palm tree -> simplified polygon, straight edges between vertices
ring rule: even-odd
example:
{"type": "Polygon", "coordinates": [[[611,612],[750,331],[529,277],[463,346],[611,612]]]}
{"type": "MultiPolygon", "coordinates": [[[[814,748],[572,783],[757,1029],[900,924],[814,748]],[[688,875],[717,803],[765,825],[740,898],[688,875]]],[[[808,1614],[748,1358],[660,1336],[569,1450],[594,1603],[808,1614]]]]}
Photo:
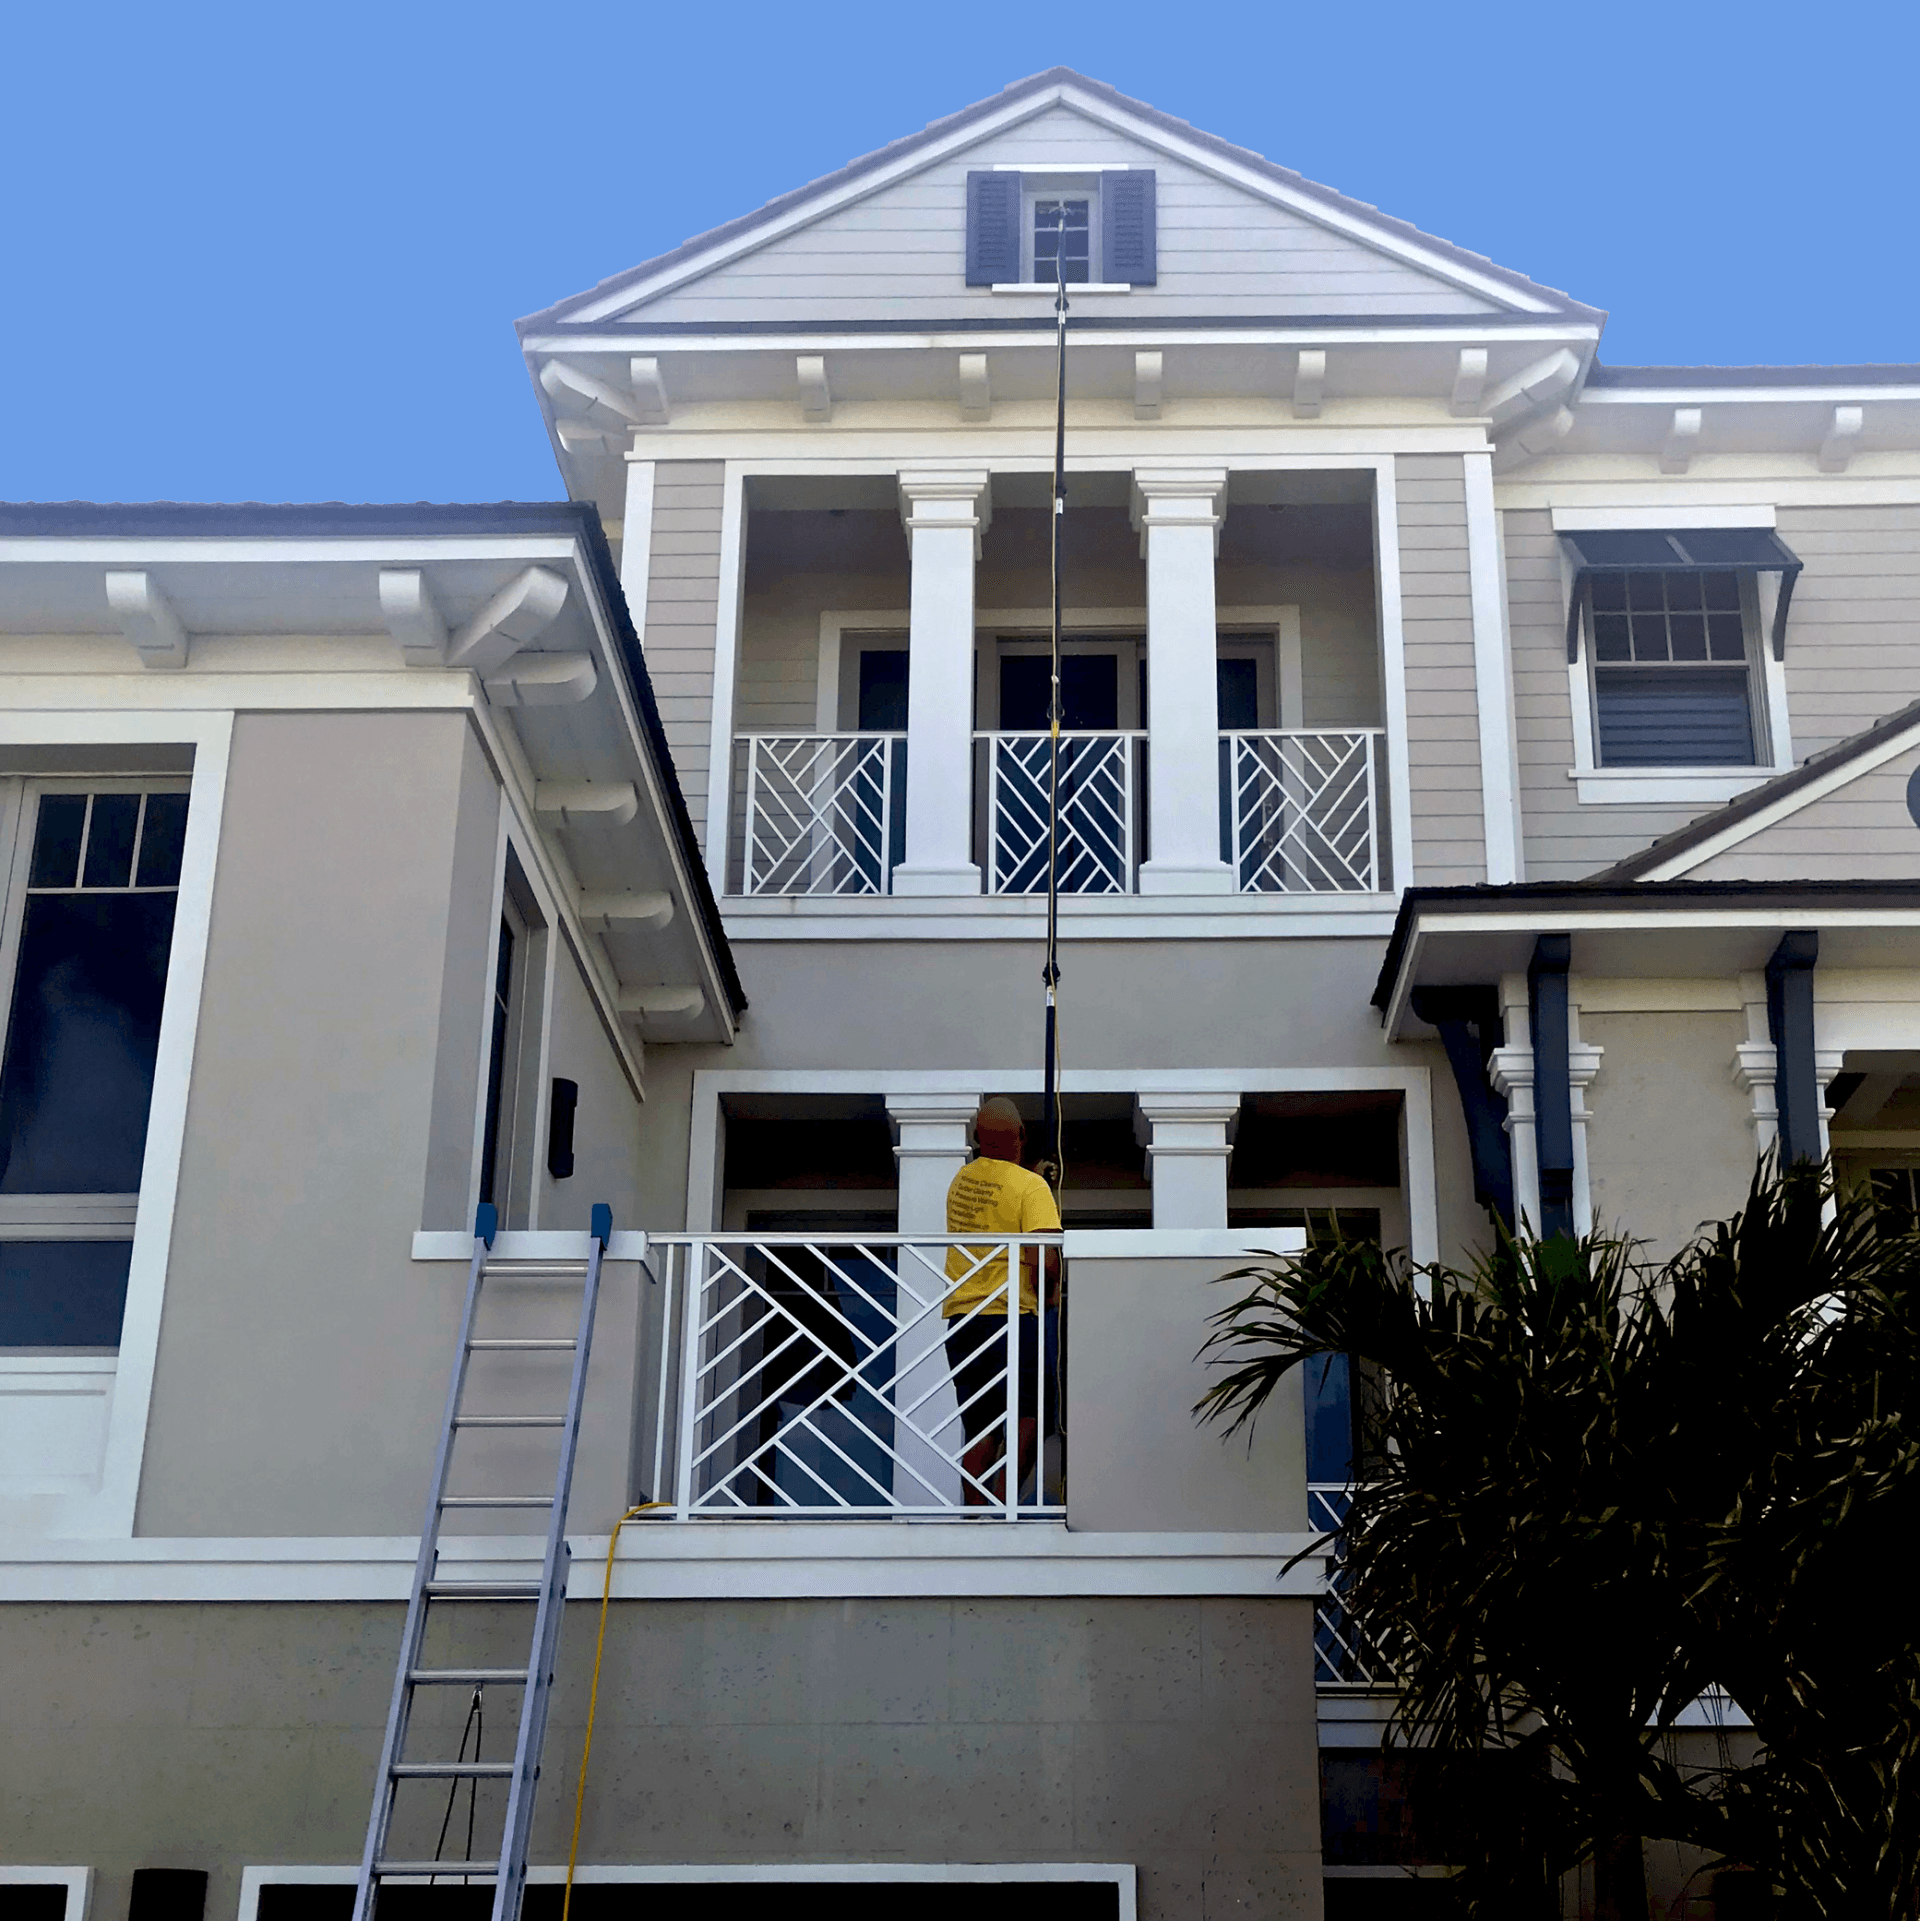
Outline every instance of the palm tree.
{"type": "Polygon", "coordinates": [[[1218,1315],[1206,1352],[1226,1370],[1195,1411],[1232,1432],[1255,1421],[1286,1373],[1315,1356],[1345,1355],[1385,1375],[1345,1525],[1346,1608],[1399,1689],[1393,1739],[1447,1760],[1434,1813],[1471,1915],[1555,1914],[1557,1876],[1591,1859],[1601,1917],[1647,1915],[1640,1837],[1674,1839],[1761,1871],[1789,1916],[1915,1916],[1920,1906],[1920,1610],[1893,1571],[1898,1541],[1920,1537],[1920,1245],[1810,1167],[1758,1172],[1745,1208],[1656,1270],[1619,1238],[1503,1237],[1469,1269],[1425,1268],[1366,1242],[1326,1235],[1285,1266],[1244,1270],[1248,1290],[1218,1315]],[[1684,1767],[1665,1736],[1710,1686],[1724,1687],[1752,1719],[1762,1752],[1746,1766],[1684,1767]]]}

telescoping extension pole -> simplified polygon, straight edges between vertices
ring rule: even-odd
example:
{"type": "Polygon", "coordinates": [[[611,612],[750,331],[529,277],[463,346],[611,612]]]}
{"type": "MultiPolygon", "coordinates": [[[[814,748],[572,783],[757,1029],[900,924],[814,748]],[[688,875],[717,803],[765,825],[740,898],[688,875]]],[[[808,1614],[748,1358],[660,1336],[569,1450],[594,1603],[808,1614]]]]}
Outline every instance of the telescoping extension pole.
{"type": "Polygon", "coordinates": [[[1052,596],[1050,672],[1046,949],[1043,976],[1045,991],[1042,1136],[1043,1156],[1052,1169],[1050,1179],[1058,1194],[1064,1166],[1058,1096],[1058,1049],[1057,1002],[1060,973],[1058,954],[1059,773],[1062,714],[1061,663],[1062,613],[1061,535],[1065,502],[1064,458],[1066,349],[1068,308],[1064,275],[1066,208],[1059,208],[1056,247],[1056,430],[1052,498],[1050,563],[1052,596]]]}

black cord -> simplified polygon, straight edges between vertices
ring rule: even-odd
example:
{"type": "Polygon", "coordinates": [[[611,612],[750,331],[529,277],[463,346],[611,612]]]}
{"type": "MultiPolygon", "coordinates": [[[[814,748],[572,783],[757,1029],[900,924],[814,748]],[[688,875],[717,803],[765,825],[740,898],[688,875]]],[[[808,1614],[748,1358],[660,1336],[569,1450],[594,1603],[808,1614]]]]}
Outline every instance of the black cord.
{"type": "MultiPolygon", "coordinates": [[[[468,1737],[474,1736],[474,1761],[480,1760],[484,1725],[483,1716],[483,1687],[475,1686],[456,1757],[456,1763],[465,1761],[468,1737]]],[[[433,1858],[437,1862],[441,1860],[447,1835],[456,1806],[460,1780],[456,1777],[450,1784],[448,1801],[433,1858]]],[[[469,1781],[470,1800],[465,1861],[472,1862],[478,1780],[475,1776],[469,1781]]],[[[429,1886],[438,1881],[436,1876],[429,1876],[429,1886]]]]}

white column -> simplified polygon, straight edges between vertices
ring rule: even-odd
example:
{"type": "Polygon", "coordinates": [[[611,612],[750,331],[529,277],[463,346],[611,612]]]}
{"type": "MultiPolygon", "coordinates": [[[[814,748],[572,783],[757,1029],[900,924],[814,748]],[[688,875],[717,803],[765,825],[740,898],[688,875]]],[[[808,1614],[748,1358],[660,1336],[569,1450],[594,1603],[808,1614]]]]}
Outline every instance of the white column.
{"type": "Polygon", "coordinates": [[[1522,853],[1513,688],[1507,630],[1499,516],[1495,506],[1490,453],[1469,453],[1463,458],[1486,870],[1489,883],[1510,883],[1522,879],[1522,853]]]}
{"type": "MultiPolygon", "coordinates": [[[[899,1233],[945,1235],[947,1187],[970,1157],[970,1127],[982,1098],[980,1089],[956,1089],[887,1098],[888,1115],[896,1134],[899,1233]]],[[[901,1337],[897,1354],[895,1404],[922,1434],[935,1434],[946,1454],[957,1456],[962,1450],[956,1398],[944,1351],[945,1324],[937,1309],[924,1311],[943,1289],[944,1253],[930,1247],[899,1250],[897,1315],[902,1324],[913,1323],[901,1337]]],[[[896,1428],[895,1446],[905,1465],[894,1473],[897,1496],[909,1503],[961,1502],[960,1475],[934,1448],[907,1431],[904,1422],[896,1428]]]]}
{"type": "Polygon", "coordinates": [[[1537,1234],[1541,1218],[1534,1094],[1534,1056],[1531,1041],[1530,997],[1525,973],[1503,975],[1500,985],[1505,1040],[1488,1061],[1491,1085],[1509,1102],[1505,1128],[1509,1139],[1517,1229],[1523,1222],[1537,1234]]]}
{"type": "Polygon", "coordinates": [[[1730,1071],[1735,1084],[1748,1095],[1757,1159],[1772,1150],[1778,1142],[1777,1057],[1770,1033],[1765,976],[1760,972],[1747,972],[1739,976],[1747,1039],[1736,1045],[1730,1071]]]}
{"type": "Polygon", "coordinates": [[[978,894],[981,872],[971,857],[975,569],[991,508],[989,475],[985,470],[905,469],[898,476],[901,511],[909,536],[911,563],[905,861],[893,871],[893,892],[920,895],[978,894]]]}
{"type": "Polygon", "coordinates": [[[1152,1188],[1152,1219],[1155,1229],[1224,1228],[1227,1224],[1227,1178],[1233,1131],[1241,1101],[1237,1093],[1175,1091],[1136,1095],[1136,1112],[1149,1159],[1152,1188]]]}
{"type": "Polygon", "coordinates": [[[1228,893],[1234,890],[1233,871],[1220,855],[1215,563],[1227,481],[1225,469],[1150,468],[1134,471],[1131,512],[1147,565],[1147,609],[1149,858],[1139,870],[1142,894],[1228,893]]]}
{"type": "Polygon", "coordinates": [[[1576,999],[1569,995],[1569,1088],[1574,1164],[1572,1202],[1575,1234],[1582,1237],[1594,1231],[1588,1153],[1588,1124],[1591,1114],[1586,1102],[1586,1092],[1599,1073],[1605,1049],[1599,1045],[1582,1042],[1579,1035],[1579,1011],[1576,999]]]}

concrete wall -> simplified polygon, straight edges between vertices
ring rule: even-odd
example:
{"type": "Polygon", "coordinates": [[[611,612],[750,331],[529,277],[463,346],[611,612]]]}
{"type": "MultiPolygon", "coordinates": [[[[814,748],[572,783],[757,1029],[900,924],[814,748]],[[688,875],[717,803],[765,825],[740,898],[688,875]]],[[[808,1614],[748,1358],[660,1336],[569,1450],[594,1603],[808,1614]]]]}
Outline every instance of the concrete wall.
{"type": "Polygon", "coordinates": [[[1067,1409],[1071,1467],[1068,1494],[1068,1526],[1089,1531],[1298,1531],[1307,1528],[1303,1409],[1299,1374],[1290,1374],[1256,1424],[1252,1440],[1195,1424],[1193,1406],[1219,1374],[1194,1358],[1209,1331],[1208,1319],[1244,1290],[1217,1284],[1238,1262],[1150,1258],[1076,1259],[1072,1263],[1067,1409]]]}
{"type": "MultiPolygon", "coordinates": [[[[1143,1921],[1196,1921],[1225,1913],[1317,1921],[1321,1911],[1310,1602],[1186,1599],[616,1602],[609,1624],[581,1849],[583,1863],[937,1861],[1136,1862],[1143,1921]]],[[[0,1757],[10,1856],[96,1867],[95,1914],[122,1915],[135,1866],[209,1869],[208,1921],[233,1915],[244,1864],[351,1864],[359,1855],[402,1616],[398,1605],[228,1604],[0,1607],[0,1663],[9,1675],[8,1736],[0,1757]]],[[[565,1862],[596,1625],[591,1603],[568,1609],[532,1849],[535,1864],[565,1862]]],[[[446,1688],[417,1717],[454,1745],[467,1702],[446,1688]]],[[[509,1655],[508,1623],[489,1618],[461,1652],[482,1661],[509,1655]]],[[[507,1711],[490,1702],[489,1754],[507,1711]]]]}
{"type": "MultiPolygon", "coordinates": [[[[137,1522],[143,1535],[402,1534],[417,1530],[464,1285],[464,1265],[411,1261],[424,1200],[466,1212],[483,1025],[497,800],[464,715],[246,714],[236,720],[173,1240],[137,1522]]],[[[557,948],[553,1069],[582,1082],[581,1175],[630,1224],[637,1214],[638,1113],[564,951],[557,948]]],[[[602,1524],[623,1505],[638,1275],[631,1267],[612,1272],[595,1355],[589,1434],[575,1508],[580,1526],[602,1524]]],[[[525,1368],[503,1381],[503,1412],[553,1404],[555,1383],[525,1368]]],[[[584,1226],[586,1202],[548,1203],[584,1226]]]]}
{"type": "Polygon", "coordinates": [[[720,591],[720,536],[725,468],[719,461],[661,461],[656,467],[647,602],[641,627],[647,666],[674,764],[697,833],[704,837],[710,747],[715,645],[720,591]]]}
{"type": "Polygon", "coordinates": [[[975,307],[1000,317],[1020,309],[1008,300],[964,285],[965,177],[969,169],[1048,160],[1154,168],[1158,177],[1158,284],[1113,299],[1118,315],[1465,314],[1492,311],[1492,303],[1461,291],[1066,109],[1053,108],[752,252],[743,259],[627,312],[644,319],[829,320],[880,314],[896,319],[949,317],[975,307]]]}
{"type": "Polygon", "coordinates": [[[1463,462],[1456,456],[1400,456],[1396,469],[1413,837],[1413,874],[1396,877],[1400,884],[1472,884],[1485,880],[1484,831],[1463,462]]]}
{"type": "Polygon", "coordinates": [[[1745,1037],[1744,1019],[1738,1013],[1693,1012],[1580,1014],[1580,1038],[1605,1050],[1599,1074],[1587,1093],[1590,1185],[1595,1226],[1644,1241],[1651,1256],[1664,1259],[1691,1238],[1701,1224],[1735,1212],[1748,1191],[1756,1150],[1747,1095],[1730,1078],[1736,1047],[1745,1037]]]}

